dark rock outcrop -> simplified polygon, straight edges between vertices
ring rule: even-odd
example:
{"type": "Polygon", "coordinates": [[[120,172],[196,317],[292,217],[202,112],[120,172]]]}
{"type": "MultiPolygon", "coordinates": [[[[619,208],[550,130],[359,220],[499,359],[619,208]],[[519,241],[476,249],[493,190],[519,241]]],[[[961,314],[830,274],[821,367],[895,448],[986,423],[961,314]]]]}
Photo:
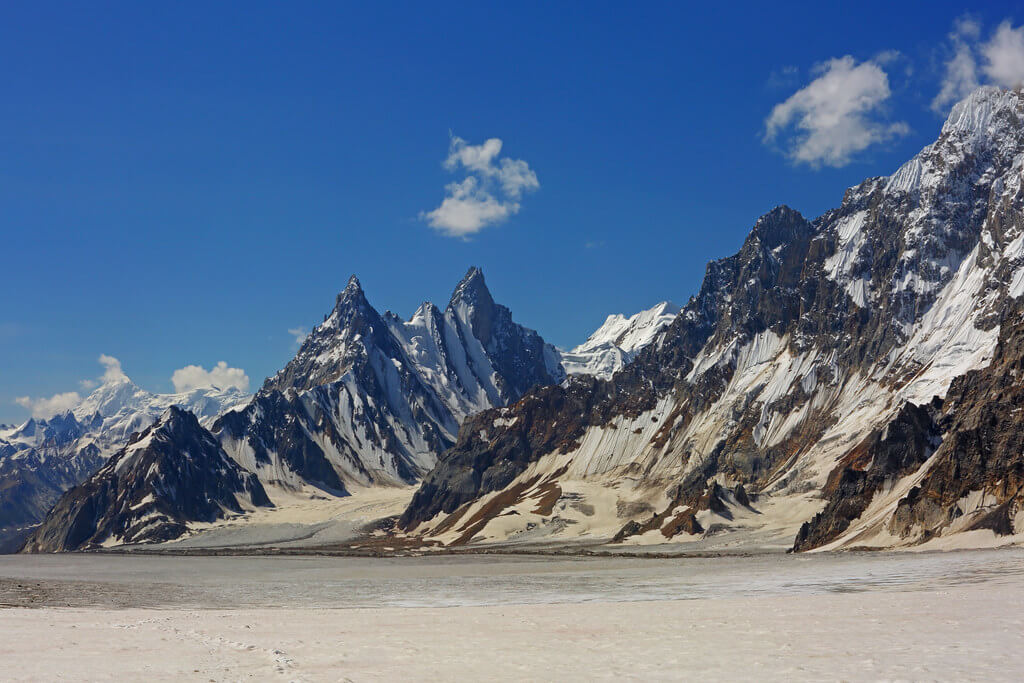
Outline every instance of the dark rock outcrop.
{"type": "Polygon", "coordinates": [[[1012,522],[1024,505],[1024,421],[1020,418],[1024,405],[1024,301],[1022,297],[1003,316],[999,339],[993,359],[987,367],[969,372],[953,381],[944,402],[943,439],[928,470],[917,486],[898,503],[889,523],[890,533],[905,538],[924,540],[941,534],[955,521],[962,530],[989,529],[1000,535],[1024,532],[1024,528],[1016,528],[1012,522]],[[968,506],[971,495],[979,499],[968,506]]]}
{"type": "Polygon", "coordinates": [[[934,419],[942,402],[937,401],[930,406],[924,407],[908,404],[903,407],[897,417],[883,428],[874,432],[862,446],[852,451],[832,473],[823,493],[828,501],[824,510],[802,525],[793,546],[793,551],[805,551],[825,544],[840,536],[854,520],[860,517],[880,489],[917,470],[932,454],[940,443],[940,430],[934,419]]]}
{"type": "Polygon", "coordinates": [[[106,542],[141,543],[171,540],[187,532],[189,522],[213,522],[229,514],[243,512],[242,500],[253,506],[272,506],[256,475],[245,471],[226,454],[211,434],[201,426],[193,414],[178,407],[170,407],[159,421],[133,437],[129,443],[86,481],[65,493],[25,543],[23,552],[60,552],[94,548],[106,542]]]}

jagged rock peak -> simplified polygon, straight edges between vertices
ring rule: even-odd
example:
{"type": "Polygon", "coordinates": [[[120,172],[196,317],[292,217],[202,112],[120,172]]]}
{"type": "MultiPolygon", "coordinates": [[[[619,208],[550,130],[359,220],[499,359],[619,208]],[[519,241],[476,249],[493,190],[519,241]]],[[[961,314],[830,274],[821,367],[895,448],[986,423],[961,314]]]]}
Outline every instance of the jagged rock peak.
{"type": "Polygon", "coordinates": [[[482,269],[472,265],[456,287],[452,295],[448,306],[450,309],[455,307],[461,302],[471,305],[493,306],[494,302],[485,281],[482,269]]]}
{"type": "Polygon", "coordinates": [[[346,286],[343,291],[339,293],[336,299],[336,309],[343,306],[345,304],[349,304],[357,302],[361,303],[366,301],[364,293],[360,282],[356,275],[352,274],[349,279],[346,286]]]}
{"type": "Polygon", "coordinates": [[[801,213],[785,205],[779,205],[760,217],[756,222],[750,234],[750,238],[758,238],[763,245],[771,249],[790,242],[795,238],[805,236],[810,224],[801,213]]]}
{"type": "Polygon", "coordinates": [[[172,432],[184,425],[191,427],[193,424],[198,425],[198,420],[192,412],[184,408],[177,405],[170,405],[160,417],[157,428],[172,432]]]}

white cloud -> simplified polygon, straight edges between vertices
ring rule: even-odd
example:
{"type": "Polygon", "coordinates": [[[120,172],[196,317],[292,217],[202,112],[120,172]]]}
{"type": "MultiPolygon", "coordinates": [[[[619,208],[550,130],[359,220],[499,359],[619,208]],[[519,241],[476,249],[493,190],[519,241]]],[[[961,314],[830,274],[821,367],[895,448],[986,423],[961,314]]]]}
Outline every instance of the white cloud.
{"type": "Polygon", "coordinates": [[[189,365],[174,371],[171,380],[178,393],[206,387],[217,387],[223,389],[234,387],[244,392],[248,391],[249,385],[249,378],[242,369],[229,367],[226,362],[221,361],[209,371],[198,365],[189,365]]]}
{"type": "Polygon", "coordinates": [[[815,68],[816,79],[775,107],[766,121],[765,142],[780,140],[792,160],[818,167],[824,165],[839,167],[849,164],[853,155],[872,145],[906,133],[909,129],[904,122],[888,123],[879,119],[879,111],[891,94],[888,76],[878,63],[870,60],[857,64],[852,56],[830,59],[815,68]]]}
{"type": "Polygon", "coordinates": [[[953,30],[949,35],[952,53],[945,63],[945,72],[940,91],[933,100],[931,106],[934,111],[942,113],[948,110],[949,106],[961,99],[977,88],[979,84],[973,44],[980,37],[981,27],[977,22],[966,16],[955,21],[953,30]]]}
{"type": "Polygon", "coordinates": [[[503,221],[520,210],[519,200],[525,192],[539,189],[539,182],[535,173],[524,160],[499,158],[503,144],[499,138],[492,138],[479,145],[471,145],[461,138],[453,136],[450,142],[449,153],[443,165],[448,170],[454,172],[462,168],[468,174],[463,180],[446,185],[446,196],[438,208],[419,214],[432,227],[449,236],[464,237],[478,232],[489,225],[503,221]]]}
{"type": "Polygon", "coordinates": [[[30,411],[33,417],[39,419],[46,419],[74,408],[82,401],[81,396],[76,392],[57,393],[51,397],[33,399],[27,396],[17,397],[14,402],[30,411]]]}
{"type": "Polygon", "coordinates": [[[982,30],[981,24],[979,22],[968,15],[964,15],[954,21],[953,34],[952,32],[951,37],[955,35],[969,41],[975,41],[980,38],[982,30]]]}
{"type": "Polygon", "coordinates": [[[940,91],[932,102],[932,107],[936,112],[945,113],[951,105],[962,99],[983,84],[991,84],[1006,88],[1017,88],[1024,84],[1024,26],[1014,28],[1009,20],[1002,22],[987,42],[981,43],[982,27],[978,22],[968,17],[957,19],[949,36],[950,55],[945,64],[945,69],[940,91]]]}
{"type": "Polygon", "coordinates": [[[294,342],[296,347],[300,346],[308,335],[309,331],[306,327],[297,327],[288,329],[288,333],[294,337],[294,342]]]}
{"type": "MultiPolygon", "coordinates": [[[[33,417],[45,419],[74,408],[83,400],[80,394],[72,391],[60,393],[48,398],[32,398],[27,396],[17,397],[14,401],[19,405],[31,411],[33,417]]],[[[99,380],[89,379],[83,379],[78,382],[81,389],[88,392],[97,387],[101,382],[114,381],[127,378],[122,369],[120,361],[116,358],[102,353],[97,360],[104,368],[104,372],[99,380]]]]}
{"type": "Polygon", "coordinates": [[[445,168],[452,171],[456,170],[459,164],[472,171],[487,173],[493,168],[493,163],[500,153],[504,142],[497,138],[490,138],[481,145],[468,145],[464,139],[454,135],[450,140],[449,154],[444,163],[445,168]]]}
{"type": "Polygon", "coordinates": [[[488,225],[499,222],[518,212],[521,205],[517,202],[501,202],[489,192],[481,187],[476,177],[470,176],[460,182],[447,184],[446,189],[448,194],[437,209],[422,215],[431,226],[450,236],[465,236],[478,232],[488,225]]]}
{"type": "Polygon", "coordinates": [[[105,371],[101,378],[103,382],[114,381],[128,378],[122,370],[120,361],[116,358],[102,353],[98,358],[98,362],[105,367],[105,371]]]}
{"type": "Polygon", "coordinates": [[[899,50],[892,49],[888,50],[884,50],[875,55],[870,61],[882,66],[886,66],[899,61],[905,57],[903,55],[899,50]]]}
{"type": "Polygon", "coordinates": [[[1009,21],[1004,21],[999,26],[990,41],[981,47],[981,53],[988,62],[983,69],[992,82],[1006,88],[1016,88],[1024,84],[1024,26],[1014,29],[1009,21]]]}

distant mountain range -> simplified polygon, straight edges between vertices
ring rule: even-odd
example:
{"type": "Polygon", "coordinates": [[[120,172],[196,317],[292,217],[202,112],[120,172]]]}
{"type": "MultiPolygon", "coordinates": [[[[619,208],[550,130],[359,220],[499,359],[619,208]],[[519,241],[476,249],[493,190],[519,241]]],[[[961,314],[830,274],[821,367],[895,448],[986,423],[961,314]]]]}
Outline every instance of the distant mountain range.
{"type": "MultiPolygon", "coordinates": [[[[298,490],[311,485],[331,495],[345,495],[356,487],[416,483],[432,468],[439,454],[454,444],[462,420],[476,412],[515,401],[533,387],[564,381],[563,354],[533,331],[516,324],[507,308],[495,303],[480,270],[472,267],[457,285],[445,310],[424,302],[408,322],[389,312],[380,315],[368,302],[358,280],[353,276],[322,323],[309,334],[294,358],[251,398],[233,390],[203,389],[187,394],[158,395],[146,393],[124,378],[103,384],[72,413],[55,421],[88,420],[60,450],[60,462],[78,462],[74,471],[37,491],[38,503],[11,521],[21,529],[40,521],[59,493],[93,475],[64,500],[31,542],[39,550],[74,549],[85,546],[166,539],[186,531],[188,523],[209,522],[252,506],[252,485],[242,490],[195,479],[192,484],[212,485],[224,503],[214,517],[175,495],[162,494],[159,485],[125,485],[126,461],[148,462],[152,454],[127,445],[132,434],[148,428],[171,406],[180,406],[201,418],[192,429],[207,432],[245,473],[254,473],[266,487],[298,490]],[[150,510],[163,497],[160,520],[139,530],[140,510],[150,510]],[[77,529],[88,516],[97,526],[68,536],[65,532],[75,514],[77,529]],[[98,468],[112,454],[121,466],[98,468]]],[[[670,305],[663,304],[628,319],[613,315],[588,342],[572,351],[571,371],[610,375],[671,321],[670,305]]],[[[159,453],[162,468],[174,467],[173,448],[159,453]]],[[[203,434],[189,433],[186,440],[202,442],[203,434]]],[[[174,429],[177,439],[189,430],[174,429]]],[[[48,471],[41,462],[34,471],[48,471]]]]}
{"type": "Polygon", "coordinates": [[[651,343],[674,319],[680,311],[679,307],[669,302],[662,302],[652,308],[628,317],[618,314],[609,315],[604,323],[582,344],[560,354],[563,368],[567,374],[583,374],[609,378],[634,358],[638,352],[651,343]]]}
{"type": "Polygon", "coordinates": [[[234,405],[247,403],[249,397],[236,389],[203,388],[177,394],[155,394],[141,389],[125,376],[117,375],[100,384],[76,409],[45,420],[31,418],[22,425],[0,429],[0,551],[10,551],[21,542],[30,529],[41,520],[63,492],[82,481],[95,471],[135,433],[151,425],[172,405],[182,406],[208,422],[234,405]]]}
{"type": "Polygon", "coordinates": [[[701,290],[680,309],[667,302],[630,317],[612,316],[583,344],[567,352],[556,349],[494,301],[478,268],[470,269],[443,310],[425,302],[408,321],[372,308],[354,277],[293,359],[251,398],[211,390],[186,397],[134,399],[137,388],[101,387],[75,413],[0,431],[0,483],[1,524],[24,531],[51,510],[27,541],[29,551],[54,551],[173,539],[209,523],[271,504],[277,491],[309,488],[339,497],[369,486],[420,485],[391,535],[404,544],[466,545],[556,543],[695,544],[718,547],[825,548],[996,545],[1024,540],[1024,457],[1019,450],[1017,411],[1024,410],[1024,94],[984,87],[954,107],[938,138],[890,176],[871,178],[847,191],[840,206],[811,221],[782,205],[758,219],[737,254],[709,263],[701,290]]]}

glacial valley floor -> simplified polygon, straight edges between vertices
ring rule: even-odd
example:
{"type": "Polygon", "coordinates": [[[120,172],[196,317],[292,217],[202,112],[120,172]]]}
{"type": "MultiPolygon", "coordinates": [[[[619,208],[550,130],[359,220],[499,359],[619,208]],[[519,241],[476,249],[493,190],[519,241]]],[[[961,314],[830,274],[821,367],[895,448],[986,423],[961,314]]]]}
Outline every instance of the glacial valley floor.
{"type": "Polygon", "coordinates": [[[1024,674],[1024,549],[935,553],[858,553],[674,559],[512,556],[447,556],[395,558],[130,556],[99,554],[0,557],[0,658],[3,680],[590,680],[595,679],[922,680],[1019,680],[1024,674]]]}

